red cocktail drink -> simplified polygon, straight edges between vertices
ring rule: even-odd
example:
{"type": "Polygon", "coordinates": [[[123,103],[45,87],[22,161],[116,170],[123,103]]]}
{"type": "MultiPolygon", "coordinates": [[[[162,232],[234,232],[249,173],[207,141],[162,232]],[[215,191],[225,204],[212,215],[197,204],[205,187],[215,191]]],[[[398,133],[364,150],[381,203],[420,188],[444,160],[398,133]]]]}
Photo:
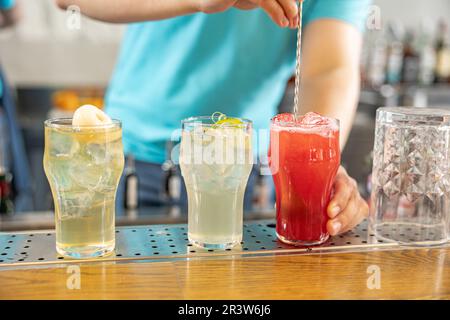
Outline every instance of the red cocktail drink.
{"type": "Polygon", "coordinates": [[[289,113],[283,113],[273,118],[271,124],[269,158],[269,162],[275,185],[276,195],[276,206],[277,220],[276,229],[278,237],[283,242],[295,245],[313,245],[323,243],[329,236],[326,226],[328,220],[327,209],[331,194],[334,179],[340,163],[339,128],[338,120],[326,117],[313,113],[309,113],[296,119],[289,113]]]}

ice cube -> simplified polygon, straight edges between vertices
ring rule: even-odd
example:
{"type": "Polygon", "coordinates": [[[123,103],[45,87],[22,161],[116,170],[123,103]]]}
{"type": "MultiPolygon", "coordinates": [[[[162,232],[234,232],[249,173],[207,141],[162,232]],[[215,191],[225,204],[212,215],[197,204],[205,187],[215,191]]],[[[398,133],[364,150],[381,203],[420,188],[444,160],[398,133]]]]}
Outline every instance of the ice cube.
{"type": "Polygon", "coordinates": [[[301,125],[323,125],[328,124],[330,123],[330,119],[325,117],[323,117],[317,113],[313,112],[309,112],[304,115],[297,118],[297,123],[301,125]]]}
{"type": "Polygon", "coordinates": [[[276,123],[289,123],[294,122],[294,115],[291,113],[282,113],[277,115],[273,118],[273,121],[276,123]]]}
{"type": "Polygon", "coordinates": [[[85,209],[91,206],[94,199],[95,193],[86,190],[80,191],[72,190],[69,192],[62,192],[59,196],[59,203],[61,219],[65,219],[78,218],[89,214],[89,211],[85,209]]]}
{"type": "Polygon", "coordinates": [[[69,158],[73,156],[79,149],[79,143],[70,135],[62,133],[55,133],[49,135],[49,146],[50,156],[54,157],[63,158],[69,158]]]}
{"type": "Polygon", "coordinates": [[[96,143],[88,143],[85,147],[86,154],[91,157],[90,161],[94,162],[97,165],[101,164],[105,164],[106,166],[105,162],[107,162],[108,158],[108,153],[106,149],[106,144],[96,143]]]}
{"type": "Polygon", "coordinates": [[[290,131],[300,131],[305,132],[316,133],[327,136],[332,132],[339,130],[338,122],[334,119],[329,117],[323,116],[314,112],[309,112],[304,115],[295,117],[292,113],[285,113],[279,114],[273,118],[273,123],[275,126],[272,130],[282,130],[286,129],[290,131]]]}
{"type": "Polygon", "coordinates": [[[74,155],[71,160],[68,166],[68,173],[73,182],[82,189],[86,189],[92,192],[106,192],[111,189],[114,188],[115,184],[110,182],[114,180],[113,171],[109,166],[107,150],[105,149],[105,145],[91,143],[84,146],[84,149],[74,155]]]}

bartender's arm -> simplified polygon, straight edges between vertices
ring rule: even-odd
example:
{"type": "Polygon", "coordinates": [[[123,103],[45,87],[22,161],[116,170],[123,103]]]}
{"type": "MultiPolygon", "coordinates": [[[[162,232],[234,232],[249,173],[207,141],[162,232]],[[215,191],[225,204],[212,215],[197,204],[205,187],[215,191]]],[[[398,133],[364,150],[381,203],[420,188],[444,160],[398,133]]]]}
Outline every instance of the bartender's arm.
{"type": "MultiPolygon", "coordinates": [[[[344,146],[351,129],[357,105],[360,84],[359,71],[359,61],[362,38],[361,33],[353,25],[334,19],[319,19],[308,24],[304,31],[301,71],[300,109],[302,113],[312,111],[339,119],[341,133],[340,138],[342,148],[344,146]]],[[[365,200],[361,198],[355,181],[349,177],[344,168],[340,167],[335,182],[335,194],[328,207],[328,214],[330,218],[327,225],[329,233],[333,235],[352,229],[368,214],[368,206],[365,200]]]]}
{"type": "Polygon", "coordinates": [[[71,5],[77,5],[83,14],[92,18],[99,20],[116,23],[125,23],[143,21],[160,20],[198,12],[211,13],[221,12],[233,7],[245,10],[260,7],[270,16],[275,23],[282,27],[289,27],[294,28],[298,23],[298,9],[296,4],[296,0],[56,0],[59,7],[65,9],[71,5]]]}
{"type": "Polygon", "coordinates": [[[8,27],[14,25],[19,19],[19,10],[17,2],[17,0],[0,0],[0,28],[8,27]]]}

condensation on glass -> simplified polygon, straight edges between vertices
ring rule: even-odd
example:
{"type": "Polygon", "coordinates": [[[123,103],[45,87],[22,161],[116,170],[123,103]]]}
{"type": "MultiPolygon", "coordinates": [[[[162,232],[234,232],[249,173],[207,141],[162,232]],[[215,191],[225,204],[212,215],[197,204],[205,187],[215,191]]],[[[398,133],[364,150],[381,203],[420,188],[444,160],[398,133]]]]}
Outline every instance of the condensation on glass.
{"type": "Polygon", "coordinates": [[[450,110],[422,108],[388,107],[377,109],[373,162],[370,222],[370,229],[378,239],[413,245],[436,245],[444,243],[448,240],[450,216],[450,110]]]}

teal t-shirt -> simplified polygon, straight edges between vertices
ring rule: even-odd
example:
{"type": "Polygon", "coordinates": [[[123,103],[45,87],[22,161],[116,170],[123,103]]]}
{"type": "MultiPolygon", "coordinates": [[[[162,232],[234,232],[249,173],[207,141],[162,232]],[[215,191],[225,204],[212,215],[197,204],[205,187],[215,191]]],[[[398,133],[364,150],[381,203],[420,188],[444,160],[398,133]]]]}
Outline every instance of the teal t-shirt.
{"type": "MultiPolygon", "coordinates": [[[[15,0],[0,0],[0,10],[6,10],[10,9],[14,6],[15,2],[15,0]]],[[[0,98],[2,97],[3,91],[3,87],[1,79],[0,80],[0,98]]]]}
{"type": "Polygon", "coordinates": [[[9,9],[13,7],[15,3],[15,0],[0,0],[0,9],[9,9]]]}
{"type": "MultiPolygon", "coordinates": [[[[253,121],[255,129],[267,128],[283,96],[287,80],[292,76],[295,66],[296,30],[278,28],[261,9],[249,11],[231,9],[226,12],[208,15],[200,13],[161,21],[129,24],[125,35],[117,63],[106,97],[106,109],[109,115],[122,121],[125,152],[133,154],[136,159],[161,164],[166,158],[166,144],[176,130],[180,128],[182,119],[193,116],[210,115],[218,110],[230,116],[247,118],[253,121]]],[[[305,0],[303,8],[303,26],[319,18],[333,18],[346,21],[361,30],[370,0],[305,0]]],[[[258,150],[263,154],[267,150],[258,150]]]]}

